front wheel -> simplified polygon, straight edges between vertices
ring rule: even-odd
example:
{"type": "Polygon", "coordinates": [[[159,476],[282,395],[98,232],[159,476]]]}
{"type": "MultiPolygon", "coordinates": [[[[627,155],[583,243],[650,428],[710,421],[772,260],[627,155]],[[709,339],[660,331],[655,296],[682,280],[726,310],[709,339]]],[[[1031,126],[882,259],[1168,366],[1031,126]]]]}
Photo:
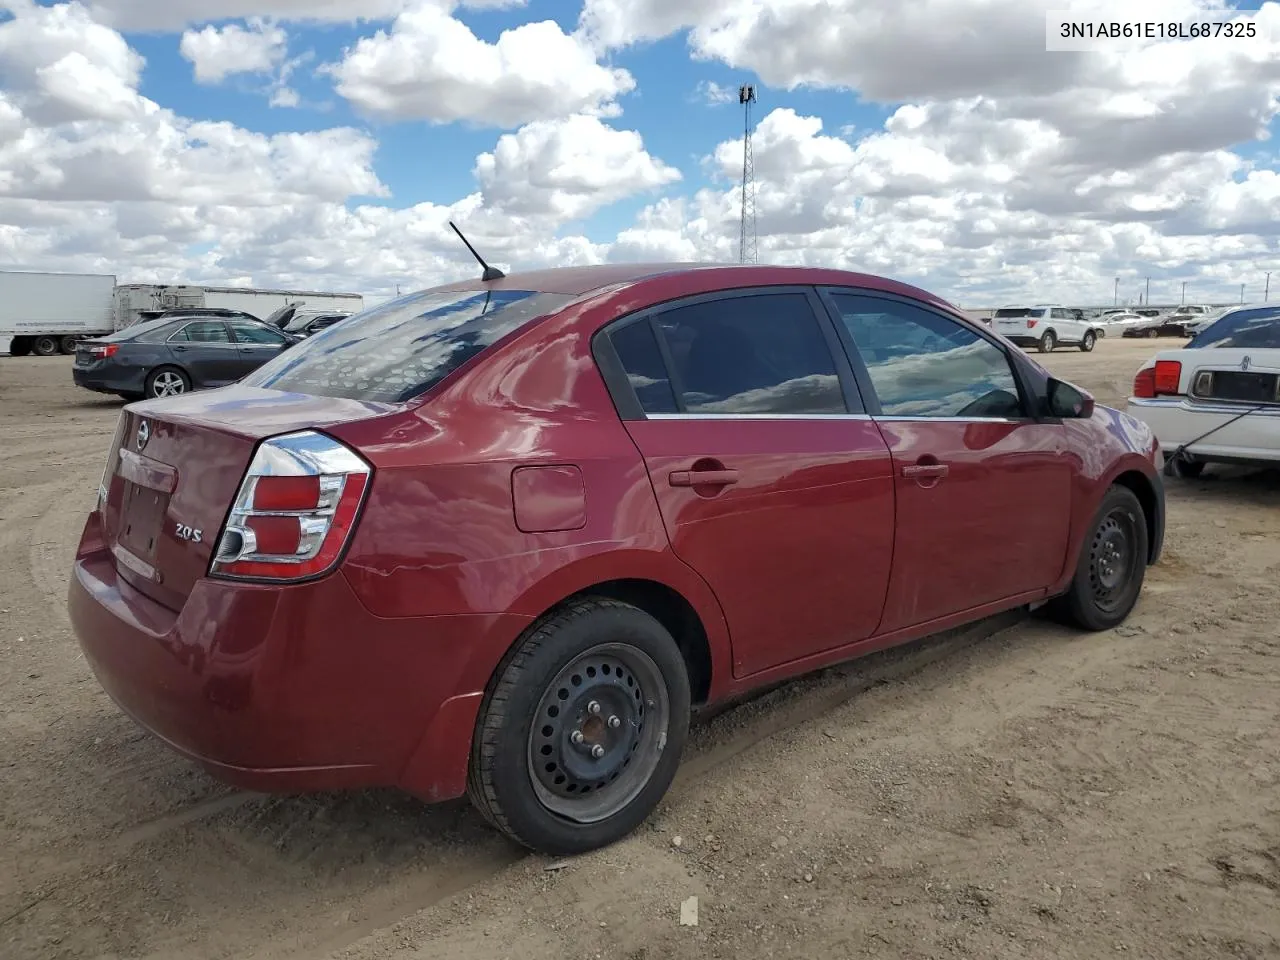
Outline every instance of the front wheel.
{"type": "Polygon", "coordinates": [[[1056,345],[1056,338],[1053,331],[1046,331],[1038,343],[1038,351],[1041,353],[1049,353],[1053,351],[1056,345]]]}
{"type": "Polygon", "coordinates": [[[471,758],[467,790],[474,804],[492,824],[521,845],[552,856],[574,855],[605,846],[625,837],[653,811],[673,780],[687,736],[690,710],[690,688],[686,664],[673,638],[656,619],[634,606],[610,599],[594,598],[576,601],[536,625],[500,666],[480,711],[471,758]]]}
{"type": "Polygon", "coordinates": [[[1080,350],[1084,352],[1090,352],[1095,348],[1096,340],[1094,333],[1090,331],[1086,333],[1080,344],[1080,350]]]}
{"type": "Polygon", "coordinates": [[[1144,581],[1148,554],[1148,531],[1145,516],[1137,496],[1125,486],[1112,486],[1105,495],[1082,546],[1075,575],[1068,591],[1061,599],[1062,612],[1073,622],[1084,629],[1096,631],[1111,629],[1125,620],[1137,602],[1144,581]]]}

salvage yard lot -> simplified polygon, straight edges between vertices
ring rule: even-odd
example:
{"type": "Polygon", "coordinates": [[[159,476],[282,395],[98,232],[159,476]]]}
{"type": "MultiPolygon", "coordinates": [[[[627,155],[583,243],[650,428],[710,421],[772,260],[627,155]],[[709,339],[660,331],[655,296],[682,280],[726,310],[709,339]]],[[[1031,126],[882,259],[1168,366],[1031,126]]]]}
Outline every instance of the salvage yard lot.
{"type": "MultiPolygon", "coordinates": [[[[1039,619],[1013,617],[842,667],[782,688],[697,725],[679,782],[652,821],[621,845],[562,864],[522,853],[491,832],[464,802],[429,808],[394,792],[267,798],[222,787],[134,727],[101,693],[72,638],[63,606],[71,555],[95,492],[120,403],[72,387],[69,358],[0,358],[0,825],[0,957],[284,960],[335,956],[352,960],[750,957],[1037,957],[1265,958],[1280,953],[1280,588],[1280,480],[1273,474],[1213,470],[1202,482],[1170,481],[1167,547],[1130,622],[1108,634],[1084,635],[1039,619]],[[680,927],[680,901],[699,898],[699,925],[680,927]]],[[[1057,374],[1122,407],[1134,370],[1154,345],[1105,339],[1092,354],[1064,350],[1042,359],[1057,374]]]]}

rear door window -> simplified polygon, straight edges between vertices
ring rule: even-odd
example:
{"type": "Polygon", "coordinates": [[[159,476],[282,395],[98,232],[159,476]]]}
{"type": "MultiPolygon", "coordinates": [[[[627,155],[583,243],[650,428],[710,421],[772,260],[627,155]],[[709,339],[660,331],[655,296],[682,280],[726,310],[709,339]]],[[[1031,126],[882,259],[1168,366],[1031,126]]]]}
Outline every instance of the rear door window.
{"type": "Polygon", "coordinates": [[[171,339],[181,341],[215,344],[230,344],[231,340],[225,324],[219,320],[195,321],[185,324],[171,339]]]}
{"type": "Polygon", "coordinates": [[[437,291],[409,295],[356,314],[290,348],[243,380],[243,384],[277,390],[377,402],[403,402],[433,387],[472,358],[533,319],[559,310],[574,299],[572,295],[515,290],[437,291]]]}
{"type": "Polygon", "coordinates": [[[848,409],[831,350],[807,295],[789,292],[720,297],[664,310],[655,315],[656,326],[665,343],[682,411],[692,414],[780,414],[796,416],[846,413],[848,409]]]}
{"type": "Polygon", "coordinates": [[[679,410],[669,375],[650,321],[646,318],[625,325],[611,332],[610,340],[643,411],[647,414],[674,414],[679,410]]]}

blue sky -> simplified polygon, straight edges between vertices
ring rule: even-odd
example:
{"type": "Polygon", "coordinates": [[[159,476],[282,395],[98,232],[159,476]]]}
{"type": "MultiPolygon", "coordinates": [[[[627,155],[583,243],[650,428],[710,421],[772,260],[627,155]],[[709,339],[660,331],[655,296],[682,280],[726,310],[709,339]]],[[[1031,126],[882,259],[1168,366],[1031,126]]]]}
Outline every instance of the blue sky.
{"type": "MultiPolygon", "coordinates": [[[[393,195],[386,198],[353,198],[351,203],[370,203],[401,207],[427,201],[448,205],[475,188],[471,169],[477,154],[491,150],[504,129],[460,123],[438,125],[418,121],[380,122],[361,115],[333,91],[330,78],[315,72],[319,65],[340,60],[343,50],[374,31],[369,25],[290,25],[289,56],[308,56],[289,79],[303,100],[298,109],[269,106],[266,78],[236,75],[217,85],[202,85],[193,80],[192,65],[179,53],[179,34],[124,33],[131,46],[147,59],[139,92],[180,114],[198,120],[225,121],[266,134],[348,125],[367,130],[380,141],[374,168],[393,195]]],[[[710,104],[697,91],[708,82],[735,92],[740,83],[757,85],[756,119],[780,105],[825,118],[824,133],[835,136],[851,124],[860,136],[879,127],[892,110],[860,103],[855,92],[817,89],[773,90],[765,88],[750,70],[733,70],[717,62],[691,58],[685,33],[612,53],[610,62],[633,73],[638,88],[620,99],[624,114],[610,122],[642,133],[646,150],[683,172],[682,193],[713,184],[702,161],[721,142],[740,137],[744,117],[738,104],[710,104]]],[[[577,25],[578,7],[560,0],[531,0],[522,8],[454,11],[479,38],[493,43],[503,31],[533,21],[554,20],[568,33],[577,25]]],[[[565,224],[603,243],[627,226],[653,196],[636,196],[607,207],[584,223],[565,224]]]]}

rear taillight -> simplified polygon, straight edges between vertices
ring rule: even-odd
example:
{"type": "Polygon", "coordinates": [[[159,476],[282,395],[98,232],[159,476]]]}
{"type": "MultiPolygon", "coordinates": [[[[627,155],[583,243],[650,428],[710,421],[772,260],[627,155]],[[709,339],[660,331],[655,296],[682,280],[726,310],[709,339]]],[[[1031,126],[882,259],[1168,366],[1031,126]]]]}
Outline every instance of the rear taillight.
{"type": "Polygon", "coordinates": [[[88,348],[90,356],[95,359],[102,359],[110,357],[116,354],[119,349],[119,344],[115,343],[100,345],[92,345],[88,348]]]}
{"type": "Polygon", "coordinates": [[[1034,328],[1037,324],[1038,320],[1036,319],[1027,319],[1027,328],[1030,329],[1034,328]]]}
{"type": "Polygon", "coordinates": [[[1149,367],[1141,370],[1135,376],[1133,386],[1133,397],[1138,398],[1155,398],[1155,372],[1154,368],[1149,367]]]}
{"type": "Polygon", "coordinates": [[[1156,396],[1165,395],[1178,395],[1180,391],[1181,372],[1182,366],[1180,361],[1158,360],[1154,367],[1154,392],[1156,396]]]}
{"type": "Polygon", "coordinates": [[[372,468],[359,455],[334,439],[313,431],[303,431],[263,441],[251,462],[219,539],[209,572],[214,576],[290,581],[313,577],[327,572],[335,566],[353,530],[371,479],[372,468]]]}

